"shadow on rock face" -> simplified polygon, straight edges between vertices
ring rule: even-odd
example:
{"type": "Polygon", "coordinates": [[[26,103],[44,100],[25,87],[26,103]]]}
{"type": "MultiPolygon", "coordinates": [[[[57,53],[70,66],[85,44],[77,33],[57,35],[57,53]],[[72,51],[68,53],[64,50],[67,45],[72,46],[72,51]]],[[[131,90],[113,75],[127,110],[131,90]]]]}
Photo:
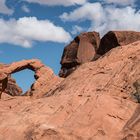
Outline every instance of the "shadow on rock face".
{"type": "Polygon", "coordinates": [[[124,127],[122,131],[123,135],[123,139],[121,140],[140,140],[140,105],[138,105],[133,115],[129,120],[124,127]]]}
{"type": "Polygon", "coordinates": [[[140,32],[130,31],[109,31],[108,33],[104,35],[104,36],[101,40],[99,48],[97,52],[98,54],[103,55],[109,51],[113,48],[120,46],[122,46],[127,45],[136,41],[140,40],[140,32]]]}
{"type": "Polygon", "coordinates": [[[139,104],[140,102],[140,79],[139,79],[135,81],[133,85],[135,89],[135,94],[134,92],[132,96],[139,104]]]}
{"type": "MultiPolygon", "coordinates": [[[[139,104],[138,104],[136,109],[133,115],[126,124],[123,129],[124,138],[121,140],[130,140],[128,139],[133,140],[140,140],[140,104],[139,104]]],[[[140,79],[135,81],[133,85],[136,91],[133,95],[135,99],[136,99],[138,103],[140,103],[140,79]]]]}

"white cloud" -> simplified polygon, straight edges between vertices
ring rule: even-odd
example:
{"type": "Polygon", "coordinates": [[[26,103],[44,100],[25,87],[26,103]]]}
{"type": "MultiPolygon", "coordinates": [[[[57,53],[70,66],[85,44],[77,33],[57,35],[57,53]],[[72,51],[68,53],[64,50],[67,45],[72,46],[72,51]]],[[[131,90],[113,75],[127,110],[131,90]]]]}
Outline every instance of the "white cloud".
{"type": "Polygon", "coordinates": [[[69,13],[63,13],[60,17],[62,20],[67,21],[71,21],[84,20],[86,19],[91,20],[95,20],[95,22],[96,22],[101,19],[104,15],[104,13],[102,5],[99,3],[86,3],[86,4],[69,13]]]}
{"type": "Polygon", "coordinates": [[[0,43],[8,43],[16,45],[19,45],[27,48],[32,46],[33,41],[42,41],[44,42],[49,41],[61,43],[66,43],[70,41],[71,39],[71,37],[69,33],[67,32],[61,27],[55,25],[51,22],[48,20],[39,20],[35,17],[24,17],[17,20],[13,19],[6,21],[2,19],[0,19],[0,27],[2,27],[0,31],[0,43]]]}
{"type": "Polygon", "coordinates": [[[72,29],[71,34],[75,35],[80,33],[84,31],[85,31],[85,29],[77,25],[73,26],[72,29]]]}
{"type": "Polygon", "coordinates": [[[6,0],[0,0],[0,13],[5,14],[12,14],[13,12],[13,10],[8,8],[6,5],[6,0]]]}
{"type": "Polygon", "coordinates": [[[99,32],[103,35],[105,33],[110,30],[135,30],[140,31],[140,11],[136,11],[134,8],[130,7],[117,8],[113,6],[108,6],[104,7],[100,4],[102,3],[86,3],[86,4],[80,7],[69,13],[63,13],[60,17],[62,20],[67,21],[72,21],[87,20],[91,21],[91,25],[89,29],[90,30],[94,30],[99,32]]]}
{"type": "Polygon", "coordinates": [[[31,3],[37,3],[43,5],[50,5],[48,6],[58,5],[69,6],[74,5],[78,4],[76,5],[81,5],[85,3],[87,0],[24,0],[31,3]]]}
{"type": "Polygon", "coordinates": [[[106,3],[111,4],[124,5],[122,6],[129,5],[133,6],[135,4],[136,0],[104,0],[106,3]]]}
{"type": "Polygon", "coordinates": [[[29,13],[30,13],[30,9],[25,5],[24,4],[21,8],[24,12],[29,13]]]}

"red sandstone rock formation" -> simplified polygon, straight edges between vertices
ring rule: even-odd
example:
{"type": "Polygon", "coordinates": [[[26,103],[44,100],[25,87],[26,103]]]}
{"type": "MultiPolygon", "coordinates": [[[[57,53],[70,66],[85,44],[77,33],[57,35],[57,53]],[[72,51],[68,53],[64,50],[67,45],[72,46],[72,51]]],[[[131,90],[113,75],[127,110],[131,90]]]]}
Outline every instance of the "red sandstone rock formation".
{"type": "MultiPolygon", "coordinates": [[[[46,93],[46,97],[38,99],[31,99],[27,97],[15,97],[14,99],[10,97],[4,97],[5,100],[0,100],[0,113],[1,111],[0,120],[1,120],[0,127],[0,140],[29,140],[33,139],[38,140],[131,140],[139,140],[140,138],[139,131],[140,133],[140,111],[139,104],[133,95],[137,92],[137,90],[134,83],[140,78],[140,41],[121,47],[115,48],[96,61],[83,64],[69,76],[53,89],[46,93]]],[[[17,63],[15,63],[11,72],[14,70],[17,63]]],[[[33,61],[22,61],[25,62],[30,62],[29,65],[33,61]]],[[[53,73],[48,70],[50,75],[53,73]]],[[[37,73],[38,76],[43,74],[37,73]]],[[[24,66],[22,62],[20,66],[24,66]]],[[[15,69],[18,70],[19,66],[15,69]]]]}
{"type": "Polygon", "coordinates": [[[130,31],[111,31],[109,32],[101,39],[100,46],[97,52],[98,52],[98,54],[102,55],[104,54],[113,48],[117,47],[118,46],[123,46],[134,42],[140,40],[140,32],[130,31]]]}
{"type": "MultiPolygon", "coordinates": [[[[34,76],[36,81],[35,82],[31,87],[25,94],[26,95],[42,96],[48,91],[55,85],[60,81],[58,77],[54,75],[53,71],[49,68],[47,67],[38,60],[37,59],[33,59],[31,60],[25,60],[17,62],[15,62],[9,65],[8,66],[1,69],[0,70],[0,74],[4,74],[8,76],[7,77],[13,73],[15,73],[25,69],[29,69],[35,72],[35,74],[34,76]]],[[[5,77],[2,79],[0,79],[2,81],[5,77]]],[[[10,85],[9,83],[8,85],[10,85]]]]}
{"type": "Polygon", "coordinates": [[[88,62],[92,61],[94,57],[99,46],[100,40],[99,33],[95,32],[90,32],[86,33],[82,33],[73,40],[69,45],[65,47],[61,61],[61,65],[62,65],[59,75],[61,77],[65,77],[67,76],[75,70],[77,66],[86,62],[88,62]]]}

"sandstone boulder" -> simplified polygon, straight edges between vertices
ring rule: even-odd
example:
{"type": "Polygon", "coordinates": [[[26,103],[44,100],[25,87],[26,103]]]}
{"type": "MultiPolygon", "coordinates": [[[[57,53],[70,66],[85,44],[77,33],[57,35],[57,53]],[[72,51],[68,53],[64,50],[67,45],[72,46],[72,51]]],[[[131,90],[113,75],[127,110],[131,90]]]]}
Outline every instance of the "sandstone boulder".
{"type": "Polygon", "coordinates": [[[104,35],[104,36],[101,40],[99,48],[97,52],[98,54],[102,55],[104,54],[113,48],[117,47],[118,46],[122,46],[127,45],[136,41],[140,40],[140,32],[130,31],[109,31],[108,33],[104,35]]]}
{"type": "Polygon", "coordinates": [[[96,52],[99,46],[100,40],[99,33],[95,32],[88,32],[86,33],[82,33],[73,40],[69,45],[65,47],[62,57],[61,62],[61,66],[62,66],[60,71],[59,74],[60,77],[65,77],[67,76],[76,69],[77,66],[86,62],[88,62],[92,61],[92,60],[96,54],[96,52]]]}

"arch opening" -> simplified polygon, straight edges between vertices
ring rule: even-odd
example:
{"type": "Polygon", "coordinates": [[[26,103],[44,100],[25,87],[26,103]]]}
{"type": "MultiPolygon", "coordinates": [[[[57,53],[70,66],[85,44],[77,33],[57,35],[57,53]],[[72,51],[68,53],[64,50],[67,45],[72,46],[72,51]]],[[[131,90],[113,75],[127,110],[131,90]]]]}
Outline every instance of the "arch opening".
{"type": "Polygon", "coordinates": [[[34,75],[34,71],[33,71],[29,69],[25,69],[23,70],[22,70],[18,72],[11,74],[11,76],[15,79],[17,84],[22,90],[23,91],[22,94],[23,96],[26,92],[26,90],[27,92],[35,81],[34,75]]]}

